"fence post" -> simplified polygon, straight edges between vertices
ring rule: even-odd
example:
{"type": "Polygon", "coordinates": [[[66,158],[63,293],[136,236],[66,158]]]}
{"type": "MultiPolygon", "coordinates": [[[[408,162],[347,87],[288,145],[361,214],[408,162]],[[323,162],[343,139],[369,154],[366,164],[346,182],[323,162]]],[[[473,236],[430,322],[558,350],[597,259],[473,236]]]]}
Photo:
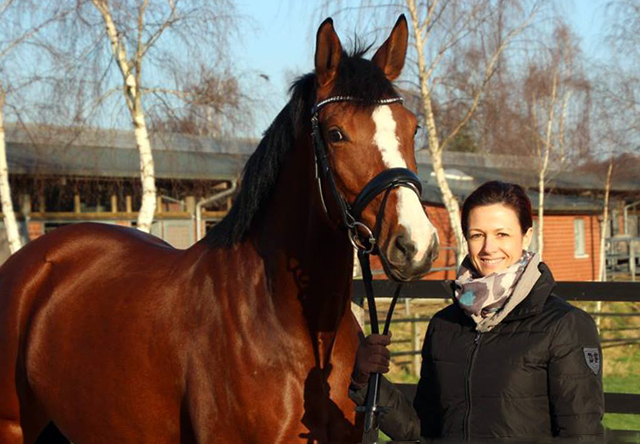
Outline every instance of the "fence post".
{"type": "Polygon", "coordinates": [[[633,239],[629,241],[629,269],[631,277],[632,282],[636,282],[635,276],[636,272],[635,255],[635,242],[633,239]]]}
{"type": "MultiPolygon", "coordinates": [[[[410,343],[412,347],[412,351],[418,351],[421,349],[420,340],[420,332],[416,321],[410,321],[411,334],[411,338],[410,343]]],[[[412,356],[413,361],[412,368],[414,376],[419,376],[420,372],[420,355],[416,355],[418,354],[412,356]]],[[[405,318],[411,318],[411,310],[410,305],[411,301],[409,298],[405,298],[405,318]]]]}
{"type": "MultiPolygon", "coordinates": [[[[420,330],[417,322],[412,322],[412,327],[413,349],[415,351],[421,351],[420,336],[420,330]]],[[[421,354],[414,354],[413,357],[413,365],[414,375],[418,377],[420,376],[421,364],[421,354]]]]}

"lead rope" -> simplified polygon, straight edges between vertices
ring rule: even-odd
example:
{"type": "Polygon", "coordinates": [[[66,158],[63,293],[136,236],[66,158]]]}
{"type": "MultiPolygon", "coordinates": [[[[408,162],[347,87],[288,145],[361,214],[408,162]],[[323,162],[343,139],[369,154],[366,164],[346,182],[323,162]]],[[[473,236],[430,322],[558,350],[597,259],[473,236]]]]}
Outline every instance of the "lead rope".
{"type": "MultiPolygon", "coordinates": [[[[379,436],[379,415],[385,412],[385,408],[378,405],[381,373],[372,373],[368,382],[368,387],[365,406],[356,408],[356,411],[365,413],[363,437],[360,444],[377,444],[379,436]]],[[[363,281],[369,310],[371,329],[372,334],[379,334],[379,327],[375,300],[372,283],[372,275],[370,267],[370,254],[359,249],[358,256],[361,265],[363,281]]],[[[396,287],[391,304],[387,313],[385,324],[383,330],[383,334],[387,335],[389,331],[391,319],[403,285],[399,283],[396,287]]]]}
{"type": "MultiPolygon", "coordinates": [[[[370,375],[365,406],[355,409],[365,413],[363,436],[361,444],[376,444],[379,437],[379,417],[382,412],[383,414],[386,409],[378,405],[381,373],[374,373],[370,375]]],[[[370,266],[370,250],[364,249],[358,249],[358,258],[361,266],[363,282],[365,290],[369,312],[371,329],[371,333],[375,334],[379,334],[379,326],[375,299],[372,283],[373,279],[370,266]]],[[[386,318],[383,330],[383,336],[389,333],[391,319],[399,296],[402,288],[402,284],[397,284],[386,318]]],[[[378,213],[374,232],[376,236],[380,233],[383,216],[385,210],[388,197],[392,189],[388,188],[385,193],[378,213]]]]}

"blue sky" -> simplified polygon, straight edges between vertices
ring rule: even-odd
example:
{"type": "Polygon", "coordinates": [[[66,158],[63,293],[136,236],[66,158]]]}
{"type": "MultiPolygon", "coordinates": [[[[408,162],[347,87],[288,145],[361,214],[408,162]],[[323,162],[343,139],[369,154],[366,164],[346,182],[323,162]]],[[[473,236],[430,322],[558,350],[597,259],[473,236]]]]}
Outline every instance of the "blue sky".
{"type": "MultiPolygon", "coordinates": [[[[268,95],[267,111],[256,119],[256,136],[261,133],[284,105],[287,99],[286,89],[293,77],[313,70],[313,60],[315,31],[324,17],[332,14],[322,13],[320,9],[321,0],[296,1],[292,0],[245,0],[237,2],[240,10],[247,18],[242,24],[243,29],[253,29],[245,34],[243,41],[237,43],[238,67],[249,72],[249,75],[259,77],[259,81],[254,84],[268,95]],[[269,80],[258,76],[265,74],[269,80]]],[[[601,42],[605,0],[555,0],[556,4],[583,40],[583,49],[588,56],[594,56],[600,51],[605,50],[601,42]]],[[[336,21],[335,25],[340,35],[352,35],[354,30],[347,24],[336,21]]]]}

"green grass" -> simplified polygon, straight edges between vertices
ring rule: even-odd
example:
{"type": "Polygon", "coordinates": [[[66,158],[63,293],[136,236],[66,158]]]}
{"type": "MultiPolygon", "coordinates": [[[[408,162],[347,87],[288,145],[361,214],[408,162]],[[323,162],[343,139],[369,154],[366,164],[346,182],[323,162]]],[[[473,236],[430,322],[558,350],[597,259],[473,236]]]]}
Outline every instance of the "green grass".
{"type": "MultiPolygon", "coordinates": [[[[605,392],[640,394],[640,374],[628,374],[626,375],[617,375],[605,376],[603,379],[605,392]]],[[[640,415],[624,414],[605,414],[603,421],[604,428],[615,430],[633,430],[640,431],[640,415]]]]}
{"type": "Polygon", "coordinates": [[[603,379],[605,392],[621,393],[640,394],[640,374],[633,375],[623,375],[621,376],[617,375],[605,376],[603,379]]]}

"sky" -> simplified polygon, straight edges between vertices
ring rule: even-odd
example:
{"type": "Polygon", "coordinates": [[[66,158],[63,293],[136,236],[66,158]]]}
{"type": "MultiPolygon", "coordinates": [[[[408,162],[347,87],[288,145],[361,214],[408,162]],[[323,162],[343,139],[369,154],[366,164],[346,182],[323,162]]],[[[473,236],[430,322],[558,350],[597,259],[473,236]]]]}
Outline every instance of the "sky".
{"type": "MultiPolygon", "coordinates": [[[[286,104],[288,86],[294,77],[312,71],[316,29],[328,14],[320,9],[321,0],[296,1],[292,0],[242,0],[237,3],[241,13],[245,16],[242,29],[250,29],[241,41],[236,42],[237,67],[257,79],[251,83],[265,95],[267,100],[265,111],[256,116],[256,136],[262,133],[281,108],[286,104]]],[[[583,49],[588,57],[597,57],[598,53],[606,51],[601,42],[605,0],[554,0],[562,13],[574,27],[583,42],[583,49]]],[[[354,29],[336,20],[334,24],[339,35],[353,35],[354,29]]],[[[349,4],[347,0],[343,0],[343,4],[349,4]]]]}

